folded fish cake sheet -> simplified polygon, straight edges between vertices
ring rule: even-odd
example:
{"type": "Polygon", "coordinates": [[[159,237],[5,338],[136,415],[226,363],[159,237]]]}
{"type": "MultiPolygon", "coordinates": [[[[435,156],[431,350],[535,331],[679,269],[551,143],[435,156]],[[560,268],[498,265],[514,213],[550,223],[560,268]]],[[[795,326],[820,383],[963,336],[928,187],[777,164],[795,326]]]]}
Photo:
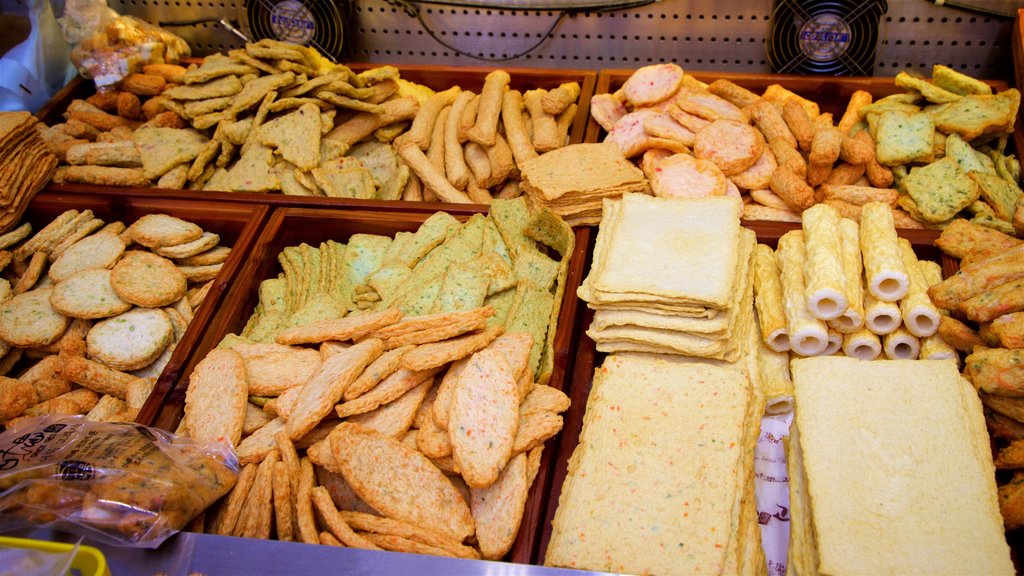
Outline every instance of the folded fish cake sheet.
{"type": "Polygon", "coordinates": [[[639,194],[630,194],[623,197],[621,212],[612,230],[612,240],[603,254],[602,268],[591,271],[597,274],[592,283],[593,290],[601,298],[628,300],[632,298],[667,301],[672,304],[694,304],[722,310],[729,303],[735,281],[738,252],[740,203],[731,197],[718,197],[677,202],[666,202],[639,194]]]}
{"type": "Polygon", "coordinates": [[[792,363],[797,407],[796,417],[819,560],[818,569],[823,574],[1010,574],[1014,573],[998,507],[993,465],[980,402],[975,391],[963,382],[953,360],[925,361],[901,360],[866,362],[840,356],[799,359],[792,363]]]}
{"type": "Polygon", "coordinates": [[[720,574],[725,567],[731,540],[738,537],[737,496],[746,416],[751,399],[749,379],[737,369],[671,357],[629,354],[609,355],[597,374],[591,391],[579,445],[573,454],[555,517],[545,563],[552,566],[644,574],[720,574]]]}

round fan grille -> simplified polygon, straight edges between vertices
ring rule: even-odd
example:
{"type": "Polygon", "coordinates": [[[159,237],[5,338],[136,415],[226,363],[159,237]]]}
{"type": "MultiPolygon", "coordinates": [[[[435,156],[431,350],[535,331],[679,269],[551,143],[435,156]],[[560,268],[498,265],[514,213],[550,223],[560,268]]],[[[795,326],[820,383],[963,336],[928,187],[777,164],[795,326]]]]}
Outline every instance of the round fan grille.
{"type": "Polygon", "coordinates": [[[254,40],[267,38],[311,46],[325,55],[336,59],[341,56],[344,36],[345,9],[348,3],[338,0],[246,0],[242,10],[243,24],[250,37],[254,40]]]}
{"type": "Polygon", "coordinates": [[[777,0],[772,19],[770,37],[767,46],[767,57],[774,73],[850,75],[870,76],[874,66],[880,16],[886,12],[887,6],[884,0],[863,1],[859,0],[777,0]]]}

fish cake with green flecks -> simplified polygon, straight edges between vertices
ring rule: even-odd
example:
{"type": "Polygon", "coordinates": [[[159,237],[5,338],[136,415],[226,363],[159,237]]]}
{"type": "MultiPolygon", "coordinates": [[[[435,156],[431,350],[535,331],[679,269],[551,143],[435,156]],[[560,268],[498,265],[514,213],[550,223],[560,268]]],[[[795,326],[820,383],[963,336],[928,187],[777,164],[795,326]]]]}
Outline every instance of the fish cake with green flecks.
{"type": "Polygon", "coordinates": [[[110,269],[120,258],[125,250],[125,244],[117,235],[109,234],[96,234],[80,240],[71,246],[53,262],[48,271],[48,276],[55,282],[59,282],[82,270],[93,268],[110,269]]]}
{"type": "Polygon", "coordinates": [[[60,338],[70,322],[70,318],[54,310],[50,302],[51,288],[46,288],[26,292],[15,296],[0,305],[0,339],[14,346],[26,347],[45,346],[51,344],[60,338]]]}
{"type": "Polygon", "coordinates": [[[99,322],[90,329],[86,339],[88,354],[93,359],[115,369],[125,371],[137,370],[148,365],[161,355],[174,338],[174,328],[166,313],[162,310],[136,308],[122,314],[99,322]]]}
{"type": "Polygon", "coordinates": [[[154,254],[142,251],[128,251],[120,261],[114,265],[111,274],[111,284],[114,290],[121,299],[143,307],[152,308],[170,305],[184,296],[187,290],[187,281],[185,275],[170,261],[154,254]]]}
{"type": "Polygon", "coordinates": [[[104,268],[92,268],[79,271],[54,285],[49,301],[55,310],[70,317],[88,319],[108,318],[126,312],[132,308],[132,304],[121,299],[113,289],[110,283],[111,271],[104,268]]]}
{"type": "Polygon", "coordinates": [[[150,248],[159,248],[169,246],[174,246],[198,240],[203,235],[203,230],[196,224],[165,214],[147,214],[132,224],[130,228],[132,241],[150,248]]]}

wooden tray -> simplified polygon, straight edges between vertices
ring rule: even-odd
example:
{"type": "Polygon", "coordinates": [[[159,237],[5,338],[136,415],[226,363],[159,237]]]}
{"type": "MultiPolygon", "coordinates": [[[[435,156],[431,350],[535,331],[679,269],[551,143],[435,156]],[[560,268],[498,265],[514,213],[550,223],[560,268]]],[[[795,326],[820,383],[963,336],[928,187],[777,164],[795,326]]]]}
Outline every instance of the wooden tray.
{"type": "MultiPolygon", "coordinates": [[[[270,194],[221,192],[194,190],[174,190],[151,188],[107,187],[73,184],[60,185],[50,184],[47,189],[66,193],[87,194],[100,190],[116,194],[199,199],[211,199],[220,201],[260,203],[276,206],[339,208],[362,208],[383,211],[410,210],[431,213],[442,210],[455,214],[467,214],[486,209],[483,205],[369,200],[304,196],[290,196],[278,193],[270,194]]],[[[504,68],[511,76],[510,88],[522,91],[537,88],[553,89],[565,82],[578,82],[581,88],[576,115],[569,135],[570,143],[582,143],[587,126],[590,98],[598,81],[596,71],[560,69],[504,68]]],[[[436,90],[444,90],[456,85],[479,93],[482,88],[485,76],[495,68],[473,67],[455,67],[420,65],[396,65],[400,70],[401,78],[425,85],[436,90]]],[[[74,79],[37,112],[36,116],[48,125],[63,122],[62,114],[73,99],[88,97],[95,92],[94,83],[79,76],[74,79]]],[[[358,72],[385,64],[353,63],[349,67],[358,72]]]]}
{"type": "MultiPolygon", "coordinates": [[[[594,312],[581,301],[577,329],[579,334],[575,358],[568,389],[571,405],[564,417],[564,428],[556,439],[557,444],[551,447],[557,454],[554,464],[549,472],[552,475],[540,540],[537,546],[536,563],[542,566],[551,534],[551,524],[558,506],[562,487],[568,472],[568,462],[578,444],[595,369],[602,364],[607,354],[597,352],[595,343],[585,332],[593,320],[594,312]]],[[[906,230],[900,229],[898,235],[911,241],[919,258],[942,262],[944,276],[949,276],[958,269],[958,261],[942,253],[934,244],[939,232],[927,230],[906,230]]],[[[775,222],[743,222],[745,227],[755,231],[759,242],[775,247],[780,236],[787,231],[800,228],[800,224],[775,222]]],[[[585,270],[590,271],[593,251],[588,250],[585,270]]]]}
{"type": "MultiPolygon", "coordinates": [[[[756,93],[762,93],[770,84],[779,84],[792,91],[819,104],[821,111],[832,113],[836,119],[841,117],[852,94],[858,90],[865,90],[877,98],[906,91],[896,86],[892,78],[807,76],[748,73],[692,72],[694,77],[706,83],[721,79],[727,79],[756,93]]],[[[635,70],[602,70],[598,76],[594,94],[607,94],[619,89],[635,70]]],[[[585,142],[602,142],[607,133],[594,119],[590,117],[584,138],[585,142]]],[[[1012,135],[1013,150],[1024,150],[1024,131],[1019,121],[1012,135]]],[[[1004,90],[1009,87],[1004,81],[986,81],[996,90],[1004,90]]],[[[1023,24],[1018,20],[1019,27],[1013,41],[1018,42],[1023,24]]],[[[1024,59],[1017,66],[1024,65],[1024,59]]]]}
{"type": "MultiPolygon", "coordinates": [[[[378,234],[391,236],[400,231],[414,231],[431,215],[423,212],[389,213],[368,211],[316,210],[297,208],[278,208],[271,216],[263,232],[257,240],[243,269],[195,348],[185,369],[176,372],[176,386],[165,390],[161,409],[149,423],[167,430],[174,430],[182,416],[188,378],[197,363],[229,333],[237,333],[242,329],[258,302],[258,286],[262,280],[274,277],[280,272],[277,256],[283,248],[304,242],[314,245],[330,239],[343,242],[356,233],[378,234]]],[[[570,262],[554,344],[554,370],[548,385],[565,390],[568,369],[575,361],[575,343],[577,331],[573,330],[578,311],[576,289],[583,277],[584,262],[591,235],[591,228],[575,229],[576,245],[570,262]]],[[[517,539],[506,559],[512,562],[527,564],[534,558],[555,454],[554,439],[542,456],[541,470],[531,490],[517,539]]]]}
{"type": "Polygon", "coordinates": [[[35,230],[39,230],[57,216],[69,209],[92,210],[95,215],[107,222],[121,221],[128,225],[146,214],[163,213],[189,220],[210,231],[220,235],[222,244],[232,246],[232,253],[222,268],[202,305],[194,313],[194,317],[172,355],[150,397],[140,412],[137,421],[144,423],[151,419],[155,411],[154,400],[165,394],[171,383],[176,382],[178,372],[185,366],[201,336],[213,317],[226,290],[246,261],[246,256],[256,238],[269,211],[265,206],[203,201],[142,198],[133,198],[122,195],[93,194],[88,196],[41,192],[31,202],[22,221],[31,222],[35,230]]]}
{"type": "MultiPolygon", "coordinates": [[[[877,98],[906,91],[895,85],[893,78],[810,76],[750,73],[695,72],[691,75],[707,84],[719,79],[726,79],[757,93],[763,92],[769,85],[778,84],[819,104],[821,111],[832,113],[837,120],[842,116],[851,95],[858,90],[867,91],[877,98]]],[[[617,91],[636,70],[616,69],[618,70],[602,70],[598,76],[594,94],[604,94],[617,91]]],[[[584,142],[597,142],[602,140],[606,134],[601,126],[594,119],[590,117],[584,142]]],[[[1002,81],[987,81],[994,89],[1001,90],[1008,88],[1007,83],[1002,81]]]]}

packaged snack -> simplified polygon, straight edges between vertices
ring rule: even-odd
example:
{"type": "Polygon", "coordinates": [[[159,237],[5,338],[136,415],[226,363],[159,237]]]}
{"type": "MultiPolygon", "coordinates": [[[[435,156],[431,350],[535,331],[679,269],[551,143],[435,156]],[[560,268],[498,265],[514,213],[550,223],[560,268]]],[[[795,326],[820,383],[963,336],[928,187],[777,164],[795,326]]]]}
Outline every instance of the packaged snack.
{"type": "Polygon", "coordinates": [[[24,420],[0,435],[0,528],[11,528],[21,523],[44,524],[86,535],[102,543],[153,549],[183,527],[194,517],[230,490],[237,478],[239,467],[233,451],[225,444],[205,444],[178,437],[157,429],[129,423],[104,423],[88,421],[81,417],[49,416],[24,420]]]}

